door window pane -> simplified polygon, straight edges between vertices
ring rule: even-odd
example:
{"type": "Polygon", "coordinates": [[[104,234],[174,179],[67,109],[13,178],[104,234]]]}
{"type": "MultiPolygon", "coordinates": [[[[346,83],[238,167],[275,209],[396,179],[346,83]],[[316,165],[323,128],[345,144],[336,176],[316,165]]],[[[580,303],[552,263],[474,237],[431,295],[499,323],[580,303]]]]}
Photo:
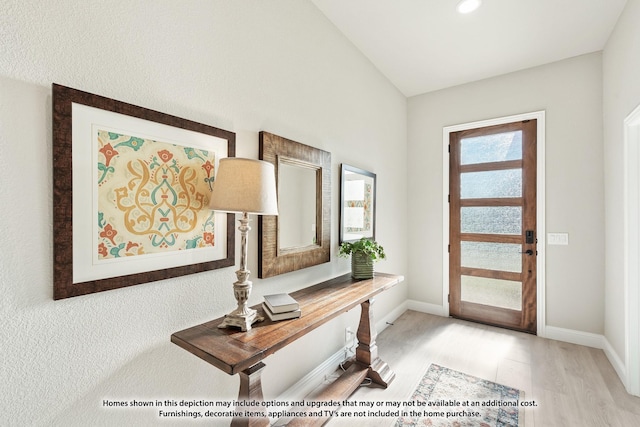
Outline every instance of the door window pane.
{"type": "Polygon", "coordinates": [[[517,206],[509,206],[505,207],[465,207],[461,208],[461,233],[498,234],[513,234],[518,235],[522,234],[522,208],[517,206]]]}
{"type": "Polygon", "coordinates": [[[461,165],[474,164],[522,159],[522,131],[516,131],[497,134],[466,138],[461,139],[460,145],[461,165]]]}
{"type": "Polygon", "coordinates": [[[522,311],[522,287],[520,282],[467,276],[461,276],[461,300],[474,303],[522,311]]]}
{"type": "Polygon", "coordinates": [[[522,256],[520,253],[522,246],[518,244],[490,243],[461,241],[461,266],[464,267],[513,272],[521,273],[522,269],[522,256]]]}
{"type": "Polygon", "coordinates": [[[522,169],[510,169],[506,170],[501,170],[477,172],[469,172],[460,174],[460,199],[481,198],[494,198],[517,197],[522,197],[522,169]]]}

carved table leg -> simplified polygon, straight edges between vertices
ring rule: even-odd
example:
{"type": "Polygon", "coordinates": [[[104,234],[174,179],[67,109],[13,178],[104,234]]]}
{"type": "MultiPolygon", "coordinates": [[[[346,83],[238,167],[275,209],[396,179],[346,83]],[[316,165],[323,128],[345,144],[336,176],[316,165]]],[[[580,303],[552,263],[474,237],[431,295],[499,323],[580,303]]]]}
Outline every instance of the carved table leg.
{"type": "Polygon", "coordinates": [[[266,364],[260,362],[239,373],[240,379],[240,388],[238,398],[238,404],[235,411],[244,413],[249,412],[251,413],[249,417],[234,417],[231,424],[232,427],[262,427],[269,426],[269,420],[263,406],[251,406],[242,404],[243,401],[250,402],[262,402],[263,396],[261,381],[261,373],[266,364]]]}
{"type": "Polygon", "coordinates": [[[377,334],[372,308],[375,299],[371,299],[361,304],[361,317],[357,333],[358,343],[356,350],[356,361],[364,365],[369,367],[369,377],[373,382],[386,388],[395,377],[395,373],[390,369],[386,362],[382,361],[378,356],[378,350],[376,342],[377,334]]]}

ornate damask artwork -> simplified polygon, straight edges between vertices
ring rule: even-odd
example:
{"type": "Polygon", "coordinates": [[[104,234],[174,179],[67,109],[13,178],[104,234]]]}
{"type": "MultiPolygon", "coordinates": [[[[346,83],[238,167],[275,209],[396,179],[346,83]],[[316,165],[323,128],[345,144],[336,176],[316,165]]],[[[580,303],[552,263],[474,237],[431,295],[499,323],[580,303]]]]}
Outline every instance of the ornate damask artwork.
{"type": "Polygon", "coordinates": [[[206,208],[215,174],[215,153],[103,130],[99,130],[97,134],[98,152],[98,239],[97,251],[100,259],[107,259],[216,246],[214,212],[206,208]]]}
{"type": "Polygon", "coordinates": [[[57,300],[200,273],[235,265],[235,230],[233,214],[211,211],[208,204],[217,165],[221,159],[235,156],[235,133],[179,117],[64,86],[52,84],[53,182],[53,298],[57,300]]]}

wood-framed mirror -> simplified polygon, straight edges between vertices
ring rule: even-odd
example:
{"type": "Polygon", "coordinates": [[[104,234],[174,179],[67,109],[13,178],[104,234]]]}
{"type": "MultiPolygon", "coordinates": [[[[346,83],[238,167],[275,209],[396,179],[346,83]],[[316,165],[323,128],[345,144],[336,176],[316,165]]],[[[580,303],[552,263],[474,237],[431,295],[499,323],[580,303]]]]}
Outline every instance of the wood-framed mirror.
{"type": "Polygon", "coordinates": [[[345,242],[351,242],[366,238],[375,240],[376,210],[376,174],[365,170],[344,164],[342,164],[341,169],[340,202],[340,243],[345,242]]]}
{"type": "Polygon", "coordinates": [[[278,197],[279,216],[260,216],[258,220],[259,240],[258,251],[259,255],[258,278],[267,278],[331,261],[330,260],[331,208],[331,153],[263,131],[259,135],[259,158],[273,164],[275,168],[278,197]]]}

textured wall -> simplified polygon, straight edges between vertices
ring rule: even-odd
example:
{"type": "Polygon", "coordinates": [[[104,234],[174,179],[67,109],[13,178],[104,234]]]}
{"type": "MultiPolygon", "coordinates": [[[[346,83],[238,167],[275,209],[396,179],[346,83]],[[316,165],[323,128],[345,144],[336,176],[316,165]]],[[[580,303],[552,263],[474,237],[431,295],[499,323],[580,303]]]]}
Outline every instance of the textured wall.
{"type": "MultiPolygon", "coordinates": [[[[0,362],[0,403],[3,425],[155,425],[154,411],[104,410],[101,399],[218,397],[235,398],[239,378],[228,376],[169,342],[171,333],[221,315],[235,306],[230,284],[236,279],[232,268],[54,302],[52,296],[51,82],[58,83],[237,132],[237,156],[257,157],[258,131],[265,130],[332,152],[332,263],[266,280],[255,279],[251,303],[260,302],[262,294],[291,291],[349,270],[348,260],[337,259],[339,164],[346,163],[378,173],[378,237],[390,257],[378,267],[382,270],[406,274],[406,99],[337,31],[311,3],[297,0],[123,1],[70,1],[4,0],[0,2],[0,197],[0,232],[5,250],[0,258],[0,280],[3,292],[0,304],[2,355],[0,362]]],[[[342,346],[344,325],[354,326],[358,313],[352,311],[268,359],[264,377],[266,398],[273,398],[342,346]]],[[[376,307],[381,316],[405,301],[407,283],[380,297],[376,307]]],[[[257,271],[257,231],[250,234],[250,270],[257,271]]]]}

